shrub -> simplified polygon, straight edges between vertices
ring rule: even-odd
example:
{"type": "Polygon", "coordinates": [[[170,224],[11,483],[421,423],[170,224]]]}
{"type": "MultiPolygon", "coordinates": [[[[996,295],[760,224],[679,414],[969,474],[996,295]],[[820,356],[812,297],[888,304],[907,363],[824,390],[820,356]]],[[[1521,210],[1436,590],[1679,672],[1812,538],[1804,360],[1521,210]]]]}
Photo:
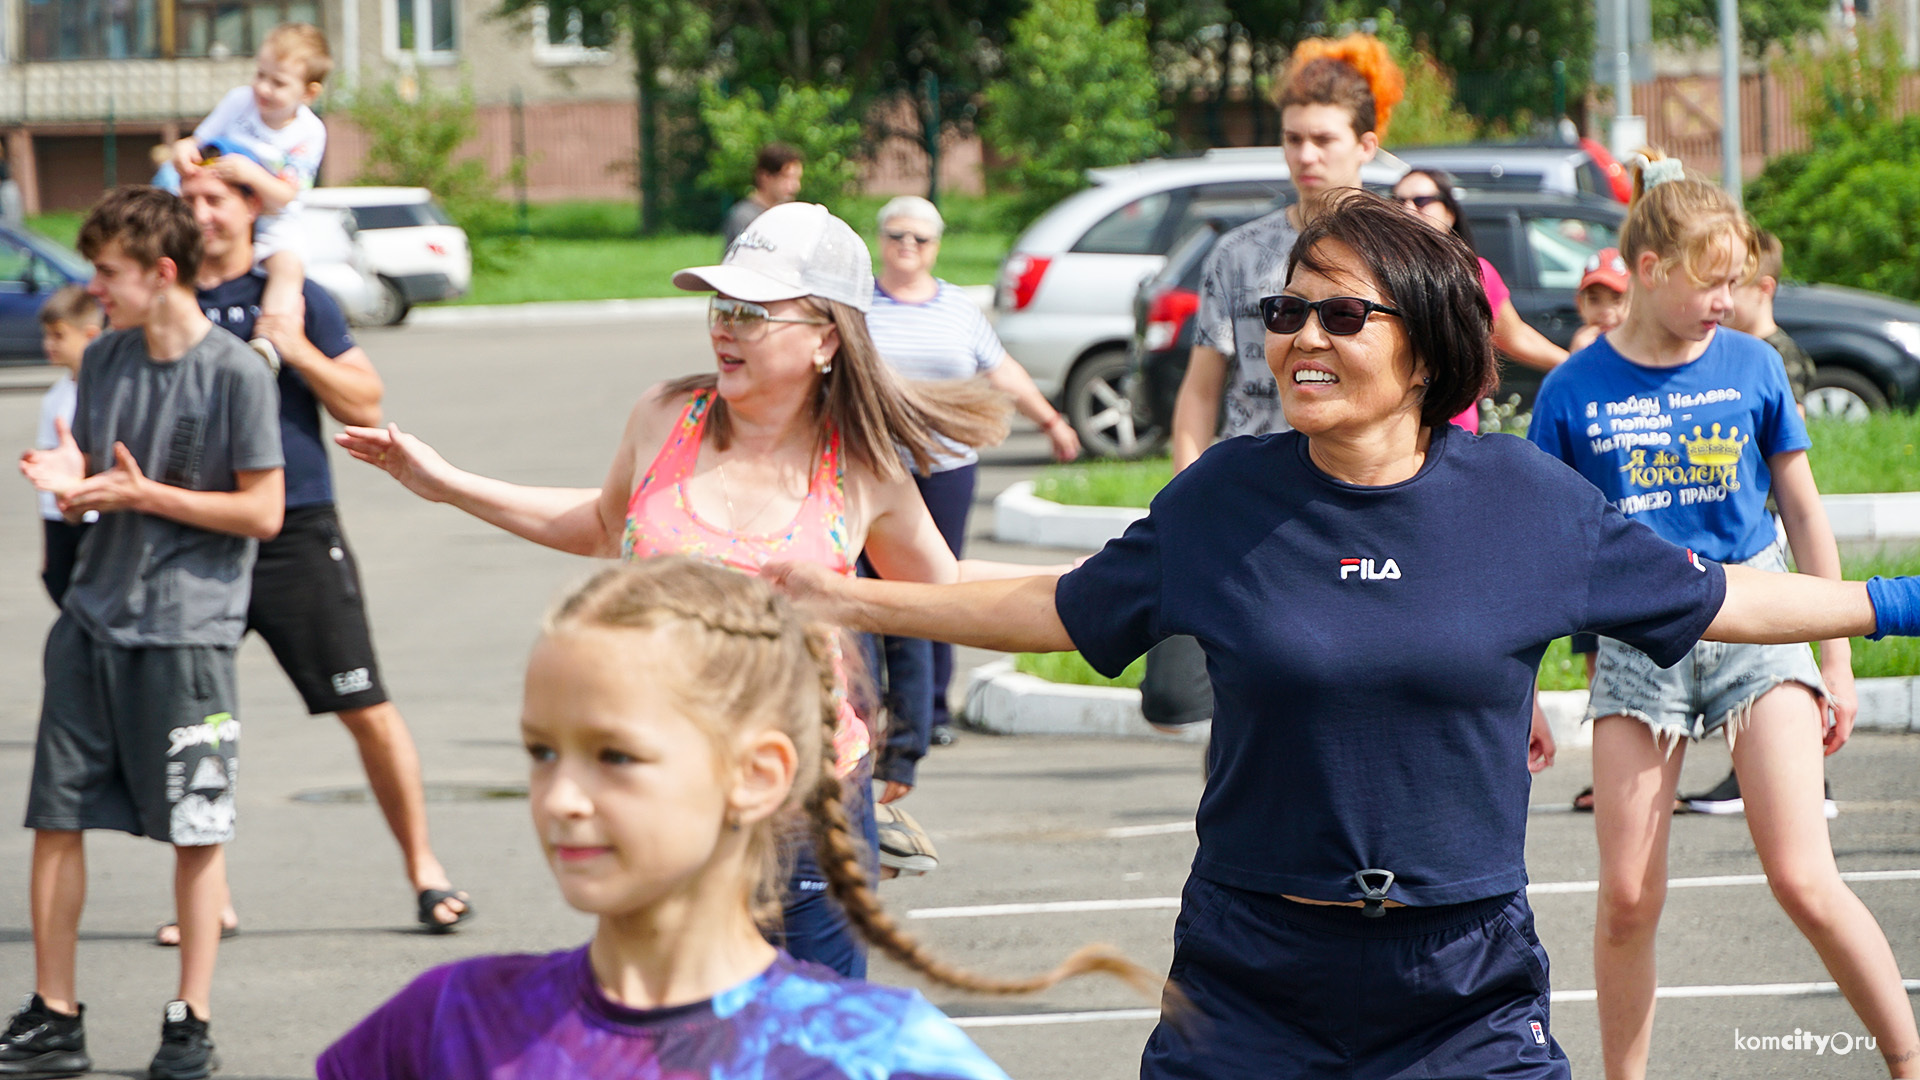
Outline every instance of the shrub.
{"type": "Polygon", "coordinates": [[[1920,116],[1874,121],[1861,126],[1833,123],[1821,131],[1813,151],[1776,158],[1749,191],[1747,204],[1757,221],[1780,237],[1792,278],[1832,282],[1920,300],[1920,188],[1912,179],[1920,173],[1920,116]]]}
{"type": "Polygon", "coordinates": [[[420,83],[417,95],[404,94],[398,85],[390,83],[356,92],[344,113],[366,136],[369,143],[356,183],[429,188],[456,221],[471,233],[493,232],[509,208],[496,195],[496,182],[482,161],[459,153],[479,132],[470,85],[449,94],[420,83]]]}
{"type": "Polygon", "coordinates": [[[1086,169],[1136,161],[1162,151],[1170,142],[1149,57],[1144,20],[1126,11],[1103,26],[1093,0],[1034,0],[1028,11],[1013,22],[1003,75],[986,90],[987,117],[981,134],[1007,164],[995,170],[995,181],[1012,194],[1012,224],[1021,224],[1085,185],[1086,169]]]}
{"type": "Polygon", "coordinates": [[[850,90],[782,84],[770,104],[752,89],[726,93],[710,84],[701,88],[700,113],[714,143],[699,185],[732,198],[742,197],[753,188],[754,161],[761,146],[782,141],[800,151],[805,161],[800,200],[822,203],[838,213],[844,200],[854,192],[860,177],[861,125],[850,114],[850,90]]]}

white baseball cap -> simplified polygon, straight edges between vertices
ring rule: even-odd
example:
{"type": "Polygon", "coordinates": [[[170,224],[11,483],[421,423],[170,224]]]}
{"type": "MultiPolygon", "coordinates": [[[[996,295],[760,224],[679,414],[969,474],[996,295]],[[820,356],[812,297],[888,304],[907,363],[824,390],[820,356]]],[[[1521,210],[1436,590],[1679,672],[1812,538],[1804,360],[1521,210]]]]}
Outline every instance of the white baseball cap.
{"type": "Polygon", "coordinates": [[[674,286],[689,291],[713,290],[749,302],[762,303],[813,296],[845,303],[866,314],[871,308],[874,289],[870,252],[853,228],[819,204],[790,202],[763,211],[729,246],[721,264],[680,270],[672,278],[674,286]]]}

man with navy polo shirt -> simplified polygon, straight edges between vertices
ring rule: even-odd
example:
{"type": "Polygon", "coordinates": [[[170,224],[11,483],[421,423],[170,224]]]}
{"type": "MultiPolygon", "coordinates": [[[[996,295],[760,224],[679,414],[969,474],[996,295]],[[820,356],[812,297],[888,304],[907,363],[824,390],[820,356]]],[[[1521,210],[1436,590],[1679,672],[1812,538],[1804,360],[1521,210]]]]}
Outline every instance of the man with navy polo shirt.
{"type": "Polygon", "coordinates": [[[430,846],[419,762],[411,734],[381,684],[356,565],[335,513],[331,475],[321,434],[320,409],[344,423],[378,425],[383,386],[367,355],[353,341],[339,306],[316,283],[306,282],[304,325],[288,317],[260,316],[258,306],[267,277],[254,268],[252,226],[262,207],[254,194],[207,171],[182,181],[181,193],[200,227],[206,252],[196,284],[201,308],[214,324],[246,340],[256,336],[272,341],[283,362],[277,376],[282,436],[287,458],[286,523],[278,539],[261,545],[247,625],[263,636],[314,716],[333,711],[355,738],[373,792],[401,848],[423,926],[436,932],[452,928],[471,911],[464,894],[455,892],[430,846]]]}

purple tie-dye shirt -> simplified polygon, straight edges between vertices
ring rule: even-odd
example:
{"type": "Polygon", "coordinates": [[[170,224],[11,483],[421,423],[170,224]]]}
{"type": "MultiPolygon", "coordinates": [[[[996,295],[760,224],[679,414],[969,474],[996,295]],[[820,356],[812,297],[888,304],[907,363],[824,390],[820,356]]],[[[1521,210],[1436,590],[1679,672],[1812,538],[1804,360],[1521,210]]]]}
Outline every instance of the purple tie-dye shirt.
{"type": "Polygon", "coordinates": [[[780,954],[766,971],[703,1002],[652,1010],[633,1010],[610,1001],[594,981],[586,948],[545,955],[511,955],[474,958],[428,971],[330,1047],[317,1063],[321,1080],[389,1078],[581,1080],[615,1076],[651,1080],[1005,1080],[1007,1076],[956,1026],[915,991],[871,985],[780,954]]]}

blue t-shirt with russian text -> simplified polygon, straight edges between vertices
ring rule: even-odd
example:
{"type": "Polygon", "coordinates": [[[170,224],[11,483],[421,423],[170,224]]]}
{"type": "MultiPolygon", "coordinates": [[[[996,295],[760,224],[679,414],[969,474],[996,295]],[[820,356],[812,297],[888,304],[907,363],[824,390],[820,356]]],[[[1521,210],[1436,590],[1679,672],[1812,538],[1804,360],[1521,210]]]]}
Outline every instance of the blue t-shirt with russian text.
{"type": "MultiPolygon", "coordinates": [[[[285,363],[278,374],[279,405],[286,470],[286,505],[289,509],[333,504],[330,468],[321,429],[320,406],[303,376],[285,363]]],[[[264,273],[256,270],[196,293],[201,308],[213,323],[246,341],[251,339],[266,281],[264,273]]],[[[305,337],[327,357],[336,358],[355,346],[344,314],[325,289],[310,280],[305,283],[305,337]]]]}
{"type": "Polygon", "coordinates": [[[1577,469],[1623,512],[1671,541],[1719,562],[1744,562],[1774,543],[1778,532],[1765,506],[1772,479],[1767,459],[1779,453],[1808,449],[1810,442],[1777,352],[1763,340],[1721,326],[1700,357],[1684,365],[1657,369],[1622,357],[1604,335],[1549,374],[1538,392],[1528,436],[1537,446],[1577,469]]]}
{"type": "Polygon", "coordinates": [[[1461,903],[1524,887],[1524,842],[1530,779],[1526,763],[1535,673],[1547,643],[1578,630],[1604,631],[1671,665],[1692,648],[1724,597],[1724,573],[1624,517],[1574,472],[1512,435],[1475,436],[1441,425],[1416,476],[1393,486],[1361,487],[1333,479],[1309,461],[1307,439],[1294,432],[1230,439],[1210,449],[1159,493],[1148,515],[1058,583],[1056,609],[1075,644],[1097,670],[1111,675],[1170,635],[1193,635],[1205,651],[1214,694],[1210,777],[1199,807],[1195,874],[1232,887],[1330,901],[1362,899],[1352,875],[1363,868],[1394,871],[1391,899],[1418,905],[1461,903]]]}

